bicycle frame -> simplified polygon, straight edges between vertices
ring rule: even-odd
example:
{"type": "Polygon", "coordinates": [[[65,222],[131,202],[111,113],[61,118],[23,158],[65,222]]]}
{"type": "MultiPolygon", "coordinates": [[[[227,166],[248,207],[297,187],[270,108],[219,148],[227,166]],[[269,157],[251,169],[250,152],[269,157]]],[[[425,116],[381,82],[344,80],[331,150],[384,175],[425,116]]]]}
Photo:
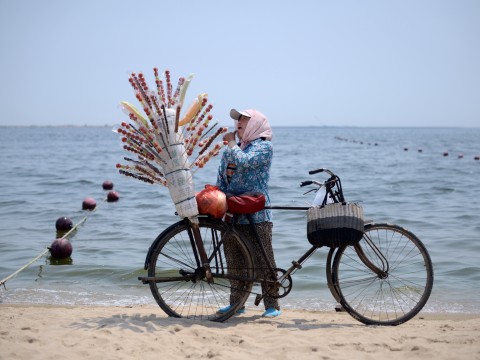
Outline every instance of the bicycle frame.
{"type": "MultiPolygon", "coordinates": [[[[292,260],[292,265],[279,277],[275,274],[275,270],[270,262],[263,246],[260,240],[252,219],[251,214],[245,214],[255,235],[256,242],[262,252],[262,257],[274,279],[277,286],[281,286],[281,282],[297,270],[301,269],[306,260],[316,252],[320,247],[313,245],[297,260],[292,260]]],[[[211,276],[209,264],[217,255],[217,250],[213,251],[211,256],[208,258],[200,235],[198,231],[198,227],[187,218],[183,220],[188,223],[190,228],[189,235],[190,241],[195,258],[198,267],[204,268],[207,280],[211,282],[211,276]]],[[[329,198],[334,202],[344,202],[343,191],[340,180],[336,175],[325,169],[320,169],[329,173],[331,177],[322,184],[325,186],[325,194],[322,202],[322,206],[326,205],[329,198]]],[[[354,246],[359,257],[365,264],[369,268],[380,277],[385,273],[386,269],[380,269],[373,264],[365,255],[359,244],[354,246]]],[[[327,280],[328,286],[334,297],[338,300],[334,285],[329,274],[331,271],[331,261],[335,252],[336,248],[330,248],[327,260],[327,280]]],[[[303,206],[264,206],[266,210],[306,211],[311,207],[303,206]]],[[[146,271],[152,254],[152,250],[157,243],[153,243],[147,254],[144,267],[146,271]]],[[[387,271],[388,269],[388,263],[377,247],[376,254],[387,262],[387,271]]],[[[303,182],[301,186],[309,185],[316,182],[311,181],[303,182]]],[[[235,218],[230,225],[230,229],[235,229],[235,218]]],[[[145,281],[154,281],[156,279],[144,278],[145,281]]],[[[217,239],[217,249],[220,245],[221,241],[217,239]]],[[[260,279],[267,282],[274,280],[260,279]]],[[[223,261],[223,259],[215,259],[215,261],[223,261]]],[[[370,246],[376,248],[374,244],[370,244],[370,246]]],[[[261,296],[257,301],[261,301],[261,296]]]]}

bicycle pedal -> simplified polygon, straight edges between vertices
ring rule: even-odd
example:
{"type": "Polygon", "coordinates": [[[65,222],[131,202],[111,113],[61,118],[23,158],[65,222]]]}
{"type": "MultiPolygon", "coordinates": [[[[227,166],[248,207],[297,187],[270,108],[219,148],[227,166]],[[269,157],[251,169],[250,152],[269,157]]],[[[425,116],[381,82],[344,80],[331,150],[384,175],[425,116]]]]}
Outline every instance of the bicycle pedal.
{"type": "Polygon", "coordinates": [[[339,303],[338,302],[335,306],[335,311],[338,312],[344,312],[346,311],[344,307],[339,303]]]}
{"type": "Polygon", "coordinates": [[[263,295],[257,294],[254,302],[255,306],[258,306],[260,303],[263,297],[263,295]]]}

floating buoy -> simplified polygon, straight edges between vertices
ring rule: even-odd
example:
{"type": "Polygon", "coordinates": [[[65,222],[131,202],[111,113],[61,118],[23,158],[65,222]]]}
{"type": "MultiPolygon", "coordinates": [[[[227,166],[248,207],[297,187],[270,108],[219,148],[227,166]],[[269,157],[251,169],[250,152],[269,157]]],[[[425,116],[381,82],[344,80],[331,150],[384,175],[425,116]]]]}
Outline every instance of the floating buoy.
{"type": "Polygon", "coordinates": [[[475,155],[474,160],[480,160],[480,156],[476,156],[475,155]]]}
{"type": "Polygon", "coordinates": [[[53,258],[62,259],[67,258],[72,254],[73,248],[69,240],[65,238],[56,238],[58,239],[54,240],[49,248],[51,254],[53,258]]]}
{"type": "Polygon", "coordinates": [[[418,149],[419,154],[420,153],[424,151],[422,149],[418,149]]]}
{"type": "Polygon", "coordinates": [[[57,219],[56,224],[56,230],[59,231],[68,231],[72,229],[73,227],[73,223],[71,219],[67,217],[61,217],[57,219]]]}
{"type": "Polygon", "coordinates": [[[404,151],[408,151],[408,148],[404,148],[404,151]]]}
{"type": "Polygon", "coordinates": [[[459,154],[458,157],[460,159],[464,157],[464,155],[463,154],[459,154]]]}
{"type": "Polygon", "coordinates": [[[449,155],[448,152],[444,152],[443,155],[445,157],[449,155]]]}
{"type": "Polygon", "coordinates": [[[107,196],[107,202],[115,202],[119,200],[119,196],[118,192],[114,191],[110,191],[107,196]]]}
{"type": "Polygon", "coordinates": [[[102,185],[103,189],[106,190],[112,190],[114,186],[112,181],[109,180],[105,180],[102,185]]]}
{"type": "Polygon", "coordinates": [[[82,209],[85,210],[94,210],[96,206],[96,202],[95,199],[88,197],[89,198],[85,198],[82,204],[82,209]]]}

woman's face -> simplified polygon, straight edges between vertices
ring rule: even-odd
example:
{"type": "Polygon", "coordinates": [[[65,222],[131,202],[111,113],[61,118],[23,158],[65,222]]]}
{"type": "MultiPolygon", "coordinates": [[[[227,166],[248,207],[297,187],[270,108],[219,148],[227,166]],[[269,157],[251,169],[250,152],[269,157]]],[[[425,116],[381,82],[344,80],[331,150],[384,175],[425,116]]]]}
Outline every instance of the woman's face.
{"type": "Polygon", "coordinates": [[[241,115],[237,123],[237,134],[240,140],[241,138],[242,140],[245,130],[245,129],[250,118],[250,117],[245,116],[241,115]]]}

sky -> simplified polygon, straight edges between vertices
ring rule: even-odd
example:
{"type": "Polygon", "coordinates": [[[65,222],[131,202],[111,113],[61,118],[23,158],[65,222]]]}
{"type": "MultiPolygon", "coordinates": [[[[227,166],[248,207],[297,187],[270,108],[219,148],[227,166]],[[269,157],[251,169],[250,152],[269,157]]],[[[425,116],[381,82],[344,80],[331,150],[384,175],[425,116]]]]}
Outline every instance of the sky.
{"type": "Polygon", "coordinates": [[[0,0],[0,102],[1,108],[0,125],[14,126],[47,125],[101,126],[118,124],[126,119],[118,104],[123,100],[138,105],[128,79],[130,72],[143,72],[151,88],[155,87],[153,69],[170,70],[173,79],[195,73],[187,94],[185,108],[199,93],[208,93],[215,119],[221,124],[230,125],[229,110],[254,108],[264,113],[273,126],[440,126],[480,127],[480,0],[329,1],[321,0],[244,0],[240,1],[156,0],[84,0],[80,1],[56,0],[0,0]]]}

